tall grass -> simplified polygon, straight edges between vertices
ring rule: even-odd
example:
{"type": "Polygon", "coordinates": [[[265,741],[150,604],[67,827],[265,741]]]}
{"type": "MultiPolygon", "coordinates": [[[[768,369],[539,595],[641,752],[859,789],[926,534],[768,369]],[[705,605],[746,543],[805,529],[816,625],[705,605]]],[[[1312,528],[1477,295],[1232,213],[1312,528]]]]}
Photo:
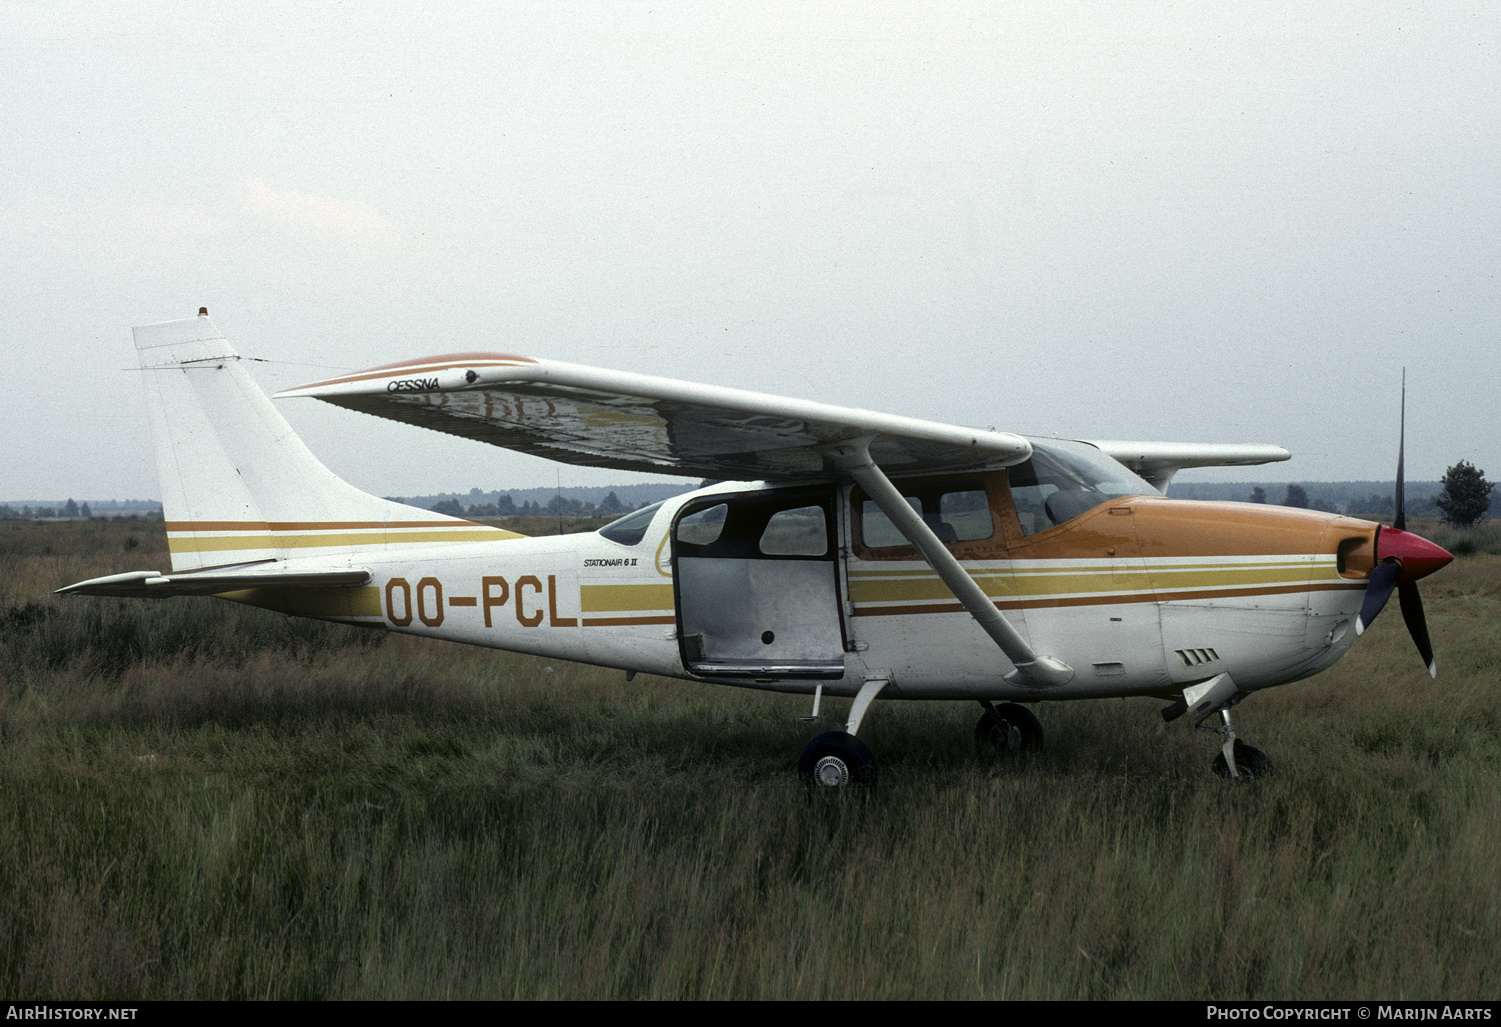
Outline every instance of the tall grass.
{"type": "Polygon", "coordinates": [[[1501,555],[1501,523],[1491,519],[1486,519],[1472,526],[1460,527],[1436,520],[1413,521],[1408,527],[1427,537],[1457,556],[1469,556],[1479,554],[1501,555]]]}
{"type": "Polygon", "coordinates": [[[793,778],[806,700],[652,678],[307,622],[207,599],[142,604],[50,597],[47,590],[75,578],[152,565],[160,539],[123,549],[126,529],[108,525],[94,534],[19,530],[0,556],[0,992],[29,998],[462,997],[1486,998],[1497,994],[1501,844],[1500,558],[1465,557],[1423,585],[1442,676],[1429,682],[1394,610],[1374,626],[1345,661],[1317,679],[1261,695],[1239,708],[1238,727],[1277,763],[1277,775],[1250,788],[1226,786],[1207,771],[1216,740],[1161,721],[1149,700],[1042,705],[1048,750],[1023,766],[978,759],[969,742],[978,709],[969,703],[880,703],[861,732],[881,759],[881,788],[862,802],[808,805],[793,778]]]}

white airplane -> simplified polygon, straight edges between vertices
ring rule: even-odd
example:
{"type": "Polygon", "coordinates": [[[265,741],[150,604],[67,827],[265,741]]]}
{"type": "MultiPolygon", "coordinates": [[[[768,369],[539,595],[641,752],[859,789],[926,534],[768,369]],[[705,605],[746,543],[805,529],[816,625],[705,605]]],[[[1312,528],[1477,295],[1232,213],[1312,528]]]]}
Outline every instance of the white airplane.
{"type": "Polygon", "coordinates": [[[534,538],[372,497],[333,475],[300,441],[202,310],[196,318],[135,328],[158,460],[172,569],[100,577],[58,590],[70,594],[140,597],[210,595],[293,614],[619,668],[625,671],[812,695],[814,720],[824,695],[853,698],[844,730],[820,734],[804,748],[797,769],[813,791],[875,782],[876,758],[856,736],[873,699],[976,699],[985,709],[975,732],[980,743],[1013,752],[1042,746],[1042,726],[1023,703],[1138,695],[1166,700],[1165,720],[1191,712],[1195,725],[1223,736],[1213,767],[1222,777],[1245,780],[1271,772],[1266,755],[1237,739],[1230,708],[1259,690],[1309,677],[1336,663],[1398,588],[1405,620],[1431,675],[1436,670],[1415,582],[1452,559],[1442,548],[1403,530],[1400,457],[1395,527],[1319,512],[1246,504],[1167,500],[1162,493],[1181,467],[1260,464],[1290,457],[1278,446],[1045,440],[503,353],[463,353],[401,361],[282,392],[574,464],[728,479],[627,515],[594,533],[534,538]]]}

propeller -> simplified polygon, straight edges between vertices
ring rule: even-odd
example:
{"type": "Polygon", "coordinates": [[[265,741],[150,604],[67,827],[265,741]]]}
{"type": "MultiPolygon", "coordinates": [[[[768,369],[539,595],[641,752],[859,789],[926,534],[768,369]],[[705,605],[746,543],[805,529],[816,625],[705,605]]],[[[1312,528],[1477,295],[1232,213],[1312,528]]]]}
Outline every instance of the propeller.
{"type": "Polygon", "coordinates": [[[1371,571],[1361,609],[1355,624],[1357,636],[1363,634],[1385,605],[1394,589],[1398,592],[1400,605],[1407,628],[1431,676],[1436,678],[1436,664],[1416,581],[1452,562],[1453,556],[1437,545],[1405,530],[1404,474],[1405,424],[1405,368],[1403,374],[1401,422],[1395,496],[1394,525],[1378,527],[1375,543],[1376,564],[1371,571]]]}

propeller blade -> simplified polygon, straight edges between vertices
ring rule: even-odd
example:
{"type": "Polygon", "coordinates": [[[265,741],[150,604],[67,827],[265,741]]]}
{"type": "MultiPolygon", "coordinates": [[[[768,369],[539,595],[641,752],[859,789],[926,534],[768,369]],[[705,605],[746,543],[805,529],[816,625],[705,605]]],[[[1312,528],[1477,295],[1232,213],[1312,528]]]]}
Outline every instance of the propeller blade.
{"type": "Polygon", "coordinates": [[[1388,560],[1376,565],[1371,572],[1361,610],[1356,620],[1356,636],[1363,634],[1383,608],[1395,586],[1400,572],[1400,566],[1395,560],[1388,560]]]}
{"type": "Polygon", "coordinates": [[[1405,530],[1404,473],[1405,425],[1405,369],[1404,367],[1402,377],[1401,407],[1399,437],[1399,454],[1395,486],[1395,518],[1392,526],[1399,530],[1405,530]]]}
{"type": "Polygon", "coordinates": [[[1393,589],[1397,588],[1405,624],[1431,676],[1436,678],[1436,666],[1421,599],[1415,582],[1452,562],[1452,555],[1428,540],[1405,531],[1405,367],[1403,374],[1399,447],[1394,496],[1395,514],[1393,526],[1378,528],[1375,539],[1376,556],[1379,561],[1371,571],[1360,611],[1355,624],[1357,636],[1363,634],[1384,607],[1393,589]]]}
{"type": "Polygon", "coordinates": [[[1398,588],[1400,605],[1407,627],[1432,678],[1436,678],[1436,663],[1426,624],[1422,602],[1416,584],[1411,582],[1404,582],[1398,588]]]}

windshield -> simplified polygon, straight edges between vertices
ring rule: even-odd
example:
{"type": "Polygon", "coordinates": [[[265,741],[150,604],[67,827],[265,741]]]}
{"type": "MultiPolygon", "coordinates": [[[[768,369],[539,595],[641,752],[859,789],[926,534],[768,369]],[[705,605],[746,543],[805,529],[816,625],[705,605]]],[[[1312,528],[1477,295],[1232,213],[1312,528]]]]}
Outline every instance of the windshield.
{"type": "Polygon", "coordinates": [[[598,534],[609,540],[623,545],[634,546],[641,541],[657,511],[663,505],[659,502],[628,514],[599,529],[598,534]]]}
{"type": "Polygon", "coordinates": [[[1085,443],[1055,439],[1041,440],[1033,438],[1033,458],[1007,469],[1008,483],[1023,533],[1029,535],[1066,522],[1114,497],[1157,494],[1151,485],[1097,448],[1085,443]]]}

